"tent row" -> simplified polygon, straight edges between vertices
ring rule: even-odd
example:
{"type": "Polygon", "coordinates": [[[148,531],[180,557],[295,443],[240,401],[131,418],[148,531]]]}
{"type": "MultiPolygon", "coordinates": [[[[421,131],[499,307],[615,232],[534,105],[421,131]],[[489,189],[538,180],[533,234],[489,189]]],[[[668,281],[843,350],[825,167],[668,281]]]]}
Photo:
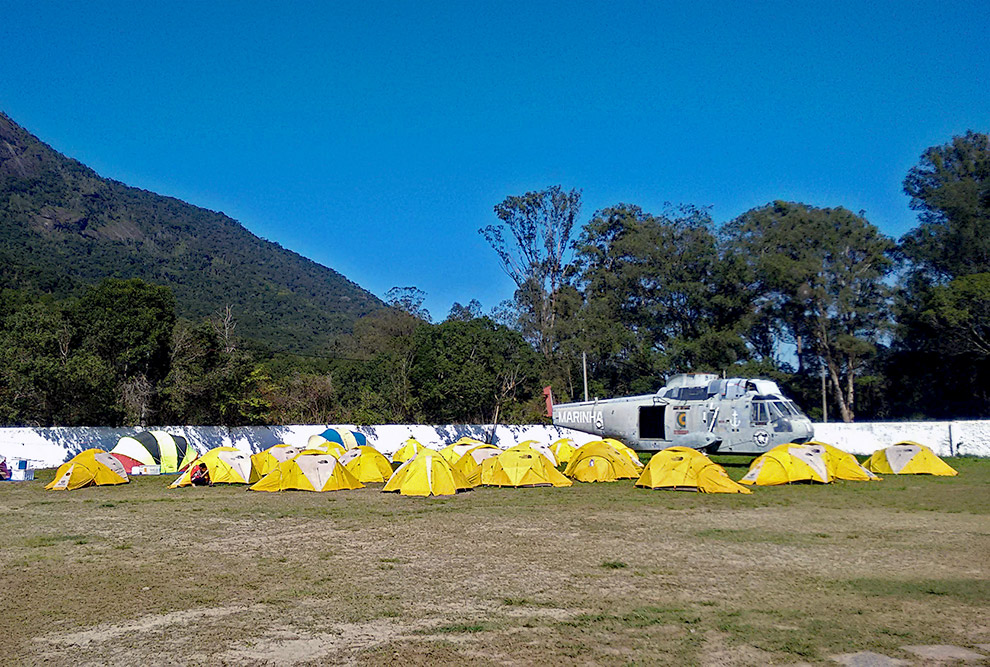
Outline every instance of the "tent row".
{"type": "MultiPolygon", "coordinates": [[[[565,439],[548,446],[531,440],[506,449],[464,438],[437,451],[410,439],[396,452],[400,465],[393,471],[393,464],[373,447],[352,442],[348,450],[340,442],[321,437],[321,441],[310,440],[306,447],[279,444],[251,456],[234,447],[217,447],[198,457],[176,452],[176,463],[186,462],[184,472],[169,488],[194,485],[197,471],[203,469],[210,484],[248,484],[255,491],[303,490],[318,491],[357,489],[368,483],[384,483],[383,491],[414,495],[446,495],[478,486],[570,486],[573,481],[604,482],[635,478],[637,487],[657,489],[687,489],[710,493],[749,493],[747,486],[765,486],[806,482],[827,484],[836,479],[869,481],[879,479],[878,474],[913,474],[956,475],[955,471],[925,446],[910,441],[877,451],[862,466],[853,455],[823,443],[783,444],[755,459],[739,483],[731,480],[723,468],[695,449],[674,446],[657,453],[644,468],[635,452],[615,439],[598,440],[576,447],[565,439]]],[[[120,484],[128,482],[128,470],[119,455],[92,448],[77,455],[58,469],[48,489],[72,489],[90,485],[120,484]]]]}

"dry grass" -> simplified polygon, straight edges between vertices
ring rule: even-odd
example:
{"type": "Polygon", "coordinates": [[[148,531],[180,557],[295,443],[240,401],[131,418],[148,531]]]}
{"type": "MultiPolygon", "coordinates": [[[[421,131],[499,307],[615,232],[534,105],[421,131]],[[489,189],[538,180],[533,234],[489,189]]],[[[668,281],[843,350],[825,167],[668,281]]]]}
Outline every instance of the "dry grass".
{"type": "MultiPolygon", "coordinates": [[[[257,494],[238,487],[166,490],[166,478],[135,478],[130,485],[57,493],[41,489],[51,472],[30,484],[0,484],[0,515],[5,543],[0,553],[0,632],[7,660],[57,664],[265,664],[338,663],[419,665],[459,662],[478,664],[672,664],[727,665],[817,663],[836,653],[872,650],[903,658],[902,644],[949,643],[967,646],[990,642],[990,461],[956,460],[959,478],[904,477],[869,483],[759,489],[751,496],[715,496],[635,489],[630,483],[576,485],[566,489],[482,489],[445,499],[410,499],[369,489],[329,494],[257,494]]],[[[743,459],[725,458],[732,476],[741,476],[743,459]]]]}

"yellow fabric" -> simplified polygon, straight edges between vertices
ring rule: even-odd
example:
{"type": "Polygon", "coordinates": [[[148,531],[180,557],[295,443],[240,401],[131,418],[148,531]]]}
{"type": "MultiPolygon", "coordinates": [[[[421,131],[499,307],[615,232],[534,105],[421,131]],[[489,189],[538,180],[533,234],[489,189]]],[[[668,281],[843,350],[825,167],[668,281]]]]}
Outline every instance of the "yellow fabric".
{"type": "Polygon", "coordinates": [[[635,479],[639,477],[640,473],[630,460],[628,454],[617,451],[613,446],[602,440],[590,442],[577,449],[572,456],[570,461],[564,471],[564,475],[570,478],[586,482],[602,482],[615,481],[621,479],[635,479]]]}
{"type": "Polygon", "coordinates": [[[558,461],[555,456],[549,445],[533,440],[526,440],[507,449],[506,451],[522,449],[523,450],[532,450],[537,452],[544,456],[554,468],[558,465],[558,461]]]}
{"type": "Polygon", "coordinates": [[[270,472],[282,462],[289,460],[303,451],[301,448],[292,446],[285,444],[277,444],[267,449],[251,455],[252,464],[258,475],[262,477],[270,472]]]}
{"type": "Polygon", "coordinates": [[[459,462],[464,459],[464,457],[469,456],[477,463],[479,464],[484,460],[500,453],[504,451],[494,445],[488,444],[482,444],[474,447],[467,451],[458,461],[459,462]]]}
{"type": "Polygon", "coordinates": [[[627,455],[634,466],[641,469],[645,466],[640,459],[636,451],[616,439],[610,438],[606,438],[602,440],[618,451],[627,455]]]}
{"type": "Polygon", "coordinates": [[[569,462],[573,454],[576,450],[576,444],[574,440],[570,438],[563,438],[556,441],[550,445],[550,449],[554,454],[559,464],[565,464],[569,462]]]}
{"type": "Polygon", "coordinates": [[[393,469],[387,458],[372,446],[359,446],[354,449],[348,451],[340,457],[340,461],[344,464],[345,468],[361,482],[366,483],[379,483],[387,481],[392,474],[393,469]]]}
{"type": "Polygon", "coordinates": [[[420,450],[426,447],[413,438],[409,438],[392,456],[392,462],[397,463],[403,463],[414,457],[420,450]]]}
{"type": "Polygon", "coordinates": [[[187,470],[171,484],[169,488],[191,486],[191,471],[201,463],[205,463],[208,469],[211,483],[248,484],[257,481],[260,477],[254,467],[249,455],[234,447],[218,447],[210,450],[192,462],[187,470]]]}
{"type": "Polygon", "coordinates": [[[339,443],[332,442],[327,440],[321,436],[311,436],[308,441],[306,449],[312,451],[318,451],[330,454],[339,458],[347,449],[339,443]]]}
{"type": "Polygon", "coordinates": [[[275,492],[285,490],[299,490],[321,492],[358,489],[365,487],[336,457],[325,453],[304,453],[283,462],[250,488],[255,491],[275,492]]]}
{"type": "Polygon", "coordinates": [[[481,483],[490,486],[507,486],[512,487],[535,486],[551,486],[560,487],[571,486],[572,482],[561,474],[543,454],[536,450],[527,447],[515,446],[490,459],[485,460],[482,464],[481,483]]]}
{"type": "Polygon", "coordinates": [[[918,443],[910,441],[906,441],[875,452],[862,465],[869,471],[882,474],[928,474],[938,476],[955,476],[959,473],[946,463],[927,447],[918,443]],[[897,469],[893,468],[892,461],[903,458],[907,460],[897,469]],[[912,448],[917,450],[911,456],[912,448]]]}
{"type": "Polygon", "coordinates": [[[487,444],[472,438],[467,437],[463,437],[440,450],[440,453],[448,463],[453,464],[462,456],[467,452],[476,447],[487,444]]]}
{"type": "Polygon", "coordinates": [[[471,457],[465,454],[451,467],[460,473],[464,478],[467,485],[472,488],[478,486],[481,482],[482,465],[484,461],[478,462],[471,457]]]}
{"type": "Polygon", "coordinates": [[[646,488],[690,489],[705,493],[736,493],[751,494],[750,490],[733,481],[722,467],[712,461],[704,454],[694,449],[683,447],[670,447],[655,454],[650,460],[635,486],[646,488]]]}
{"type": "Polygon", "coordinates": [[[789,443],[777,446],[755,459],[746,475],[740,480],[740,484],[766,486],[804,482],[831,483],[826,462],[820,452],[809,446],[789,443]]]}
{"type": "Polygon", "coordinates": [[[383,488],[383,492],[397,492],[402,495],[415,496],[431,496],[452,495],[459,491],[471,488],[462,474],[452,468],[439,453],[423,447],[418,454],[404,463],[396,470],[383,488]]]}
{"type": "Polygon", "coordinates": [[[57,469],[53,481],[46,486],[46,490],[73,490],[92,485],[112,485],[128,483],[129,480],[122,464],[114,457],[103,450],[94,448],[82,451],[57,469]]]}
{"type": "Polygon", "coordinates": [[[880,481],[879,477],[861,465],[854,456],[832,445],[816,441],[808,441],[805,446],[818,447],[822,449],[822,455],[825,461],[830,475],[833,479],[857,481],[880,481]]]}
{"type": "Polygon", "coordinates": [[[483,462],[500,454],[502,450],[495,446],[486,444],[477,446],[468,451],[455,462],[452,467],[462,474],[469,486],[474,487],[478,486],[481,482],[482,467],[483,462]]]}

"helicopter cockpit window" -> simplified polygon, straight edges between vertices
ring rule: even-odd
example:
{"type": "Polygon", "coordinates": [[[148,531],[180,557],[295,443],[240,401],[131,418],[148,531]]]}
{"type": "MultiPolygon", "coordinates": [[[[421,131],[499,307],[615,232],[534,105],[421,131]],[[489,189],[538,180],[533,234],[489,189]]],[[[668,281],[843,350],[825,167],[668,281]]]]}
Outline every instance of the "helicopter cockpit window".
{"type": "Polygon", "coordinates": [[[785,418],[790,414],[784,403],[775,401],[768,404],[770,408],[770,412],[773,419],[785,418]]]}
{"type": "Polygon", "coordinates": [[[755,424],[765,424],[769,422],[767,407],[766,403],[754,401],[752,404],[751,417],[751,421],[755,424]]]}

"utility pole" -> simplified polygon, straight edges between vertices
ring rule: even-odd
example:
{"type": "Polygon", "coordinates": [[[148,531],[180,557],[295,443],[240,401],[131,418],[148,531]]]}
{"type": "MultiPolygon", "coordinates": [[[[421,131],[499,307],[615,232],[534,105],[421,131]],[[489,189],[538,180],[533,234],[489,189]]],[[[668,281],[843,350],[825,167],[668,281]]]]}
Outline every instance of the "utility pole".
{"type": "Polygon", "coordinates": [[[586,353],[582,351],[583,375],[584,399],[585,403],[589,401],[588,385],[587,370],[587,366],[586,353]]]}

